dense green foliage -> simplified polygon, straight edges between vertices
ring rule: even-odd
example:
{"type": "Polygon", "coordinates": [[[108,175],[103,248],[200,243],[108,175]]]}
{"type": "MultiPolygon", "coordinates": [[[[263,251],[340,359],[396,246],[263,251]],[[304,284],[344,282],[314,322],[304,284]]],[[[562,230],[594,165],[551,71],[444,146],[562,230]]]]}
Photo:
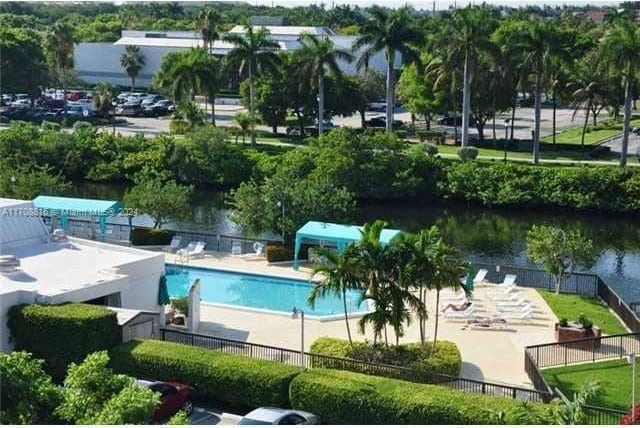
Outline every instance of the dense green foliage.
{"type": "Polygon", "coordinates": [[[9,318],[8,323],[14,343],[15,349],[29,351],[34,357],[45,360],[45,370],[52,375],[54,379],[59,380],[63,378],[69,364],[73,362],[79,363],[90,353],[101,350],[109,349],[121,342],[122,338],[121,330],[117,323],[116,313],[103,307],[75,303],[59,305],[20,305],[12,307],[9,311],[9,318]]]}
{"type": "MultiPolygon", "coordinates": [[[[427,424],[491,424],[496,422],[492,412],[504,412],[506,423],[522,423],[519,414],[522,405],[515,400],[477,395],[453,390],[440,386],[420,384],[398,380],[332,370],[315,369],[302,373],[291,382],[290,395],[292,406],[321,415],[323,423],[334,424],[383,424],[391,422],[402,425],[427,424]]],[[[552,424],[552,407],[547,405],[531,405],[526,423],[535,424],[552,424]]]]}
{"type": "Polygon", "coordinates": [[[265,406],[288,407],[289,403],[288,391],[291,380],[301,372],[297,367],[282,365],[277,363],[230,355],[219,352],[177,344],[150,340],[126,342],[111,351],[112,367],[118,372],[144,378],[178,381],[197,386],[196,393],[204,397],[242,408],[265,406]]]}
{"type": "Polygon", "coordinates": [[[124,196],[124,203],[126,207],[151,216],[155,220],[154,228],[161,228],[163,223],[169,220],[179,220],[187,217],[190,210],[189,199],[191,194],[192,188],[188,186],[181,185],[172,180],[166,181],[156,177],[151,177],[147,174],[141,174],[136,177],[134,186],[127,191],[124,196]]]}
{"type": "Polygon", "coordinates": [[[146,245],[150,246],[157,245],[169,245],[175,233],[167,230],[150,229],[137,227],[132,229],[130,236],[130,238],[132,245],[144,246],[146,245]]]}
{"type": "Polygon", "coordinates": [[[14,352],[9,354],[0,353],[0,424],[26,425],[39,423],[44,424],[55,421],[52,410],[59,404],[61,397],[60,392],[47,373],[43,369],[43,361],[34,358],[27,352],[14,352]]]}
{"type": "MultiPolygon", "coordinates": [[[[455,343],[448,341],[437,341],[436,352],[432,352],[433,344],[429,342],[423,348],[419,343],[385,347],[383,344],[374,345],[370,343],[354,342],[351,346],[348,340],[326,337],[315,339],[309,351],[312,353],[343,358],[349,358],[409,368],[417,372],[447,374],[453,376],[459,376],[462,362],[461,355],[455,343]]],[[[385,370],[379,370],[371,367],[365,369],[365,374],[393,377],[385,370]]],[[[313,364],[317,368],[340,368],[329,361],[319,360],[313,364]]]]}

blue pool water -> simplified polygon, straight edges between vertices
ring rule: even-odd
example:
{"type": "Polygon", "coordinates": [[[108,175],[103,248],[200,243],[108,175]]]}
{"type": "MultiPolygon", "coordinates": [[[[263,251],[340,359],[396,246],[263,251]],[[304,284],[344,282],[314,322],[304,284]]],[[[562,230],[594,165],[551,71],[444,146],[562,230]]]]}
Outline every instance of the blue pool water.
{"type": "MultiPolygon", "coordinates": [[[[171,298],[187,296],[189,286],[193,284],[195,279],[200,279],[201,289],[201,299],[203,303],[215,303],[282,312],[290,314],[294,307],[304,310],[305,314],[313,316],[321,316],[340,315],[344,313],[342,297],[331,295],[325,296],[317,301],[313,310],[307,302],[307,298],[312,288],[311,284],[307,281],[280,278],[260,275],[222,271],[218,270],[170,265],[166,265],[166,276],[169,294],[171,298]]],[[[359,305],[361,292],[350,290],[347,294],[347,304],[349,313],[366,311],[367,305],[364,301],[359,305]]]]}

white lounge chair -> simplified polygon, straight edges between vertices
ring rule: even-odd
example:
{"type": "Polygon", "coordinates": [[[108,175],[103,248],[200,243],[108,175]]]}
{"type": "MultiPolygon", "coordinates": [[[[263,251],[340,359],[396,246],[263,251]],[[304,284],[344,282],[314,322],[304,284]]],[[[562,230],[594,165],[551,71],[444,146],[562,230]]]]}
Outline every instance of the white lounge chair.
{"type": "Polygon", "coordinates": [[[519,291],[515,285],[513,285],[495,292],[487,292],[486,295],[489,296],[493,296],[508,297],[511,293],[519,291]]]}
{"type": "Polygon", "coordinates": [[[506,307],[498,308],[498,310],[502,313],[524,313],[528,311],[532,311],[533,312],[535,308],[531,303],[528,303],[521,307],[506,307]]]}
{"type": "Polygon", "coordinates": [[[528,305],[526,304],[531,304],[531,302],[523,298],[514,301],[510,300],[506,301],[498,301],[496,304],[497,307],[512,307],[517,306],[522,307],[528,305]]]}
{"type": "Polygon", "coordinates": [[[232,243],[231,254],[234,255],[241,255],[242,253],[242,243],[241,241],[233,240],[232,243]]]}
{"type": "Polygon", "coordinates": [[[486,269],[480,269],[476,274],[473,280],[475,286],[481,284],[485,282],[486,275],[488,274],[488,270],[486,269]]]}
{"type": "Polygon", "coordinates": [[[516,275],[509,274],[504,276],[506,277],[504,278],[502,283],[496,284],[495,285],[496,287],[501,288],[506,288],[510,287],[514,285],[517,277],[516,275]]]}
{"type": "Polygon", "coordinates": [[[174,235],[169,245],[164,247],[162,251],[173,253],[177,252],[180,246],[181,241],[182,237],[178,235],[174,235]]]}
{"type": "Polygon", "coordinates": [[[199,241],[195,242],[190,242],[188,246],[184,249],[178,250],[176,260],[184,261],[188,262],[191,258],[201,257],[204,253],[204,249],[206,245],[205,242],[199,241]]]}
{"type": "Polygon", "coordinates": [[[473,314],[476,310],[476,308],[472,306],[470,306],[470,307],[463,311],[459,311],[449,310],[445,311],[443,315],[447,318],[466,318],[473,314]]]}
{"type": "Polygon", "coordinates": [[[529,319],[533,318],[533,309],[529,309],[525,311],[520,313],[513,312],[511,313],[503,313],[499,315],[500,318],[507,319],[529,319]]]}
{"type": "Polygon", "coordinates": [[[503,296],[497,296],[491,297],[491,300],[495,302],[514,302],[519,300],[523,298],[524,297],[521,292],[518,292],[510,294],[503,296]]]}

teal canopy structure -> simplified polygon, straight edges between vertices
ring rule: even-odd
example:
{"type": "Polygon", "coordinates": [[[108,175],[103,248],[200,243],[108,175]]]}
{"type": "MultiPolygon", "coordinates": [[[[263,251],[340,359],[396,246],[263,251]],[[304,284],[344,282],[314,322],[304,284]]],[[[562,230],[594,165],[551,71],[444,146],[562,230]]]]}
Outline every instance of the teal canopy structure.
{"type": "Polygon", "coordinates": [[[63,197],[40,195],[33,200],[34,207],[46,215],[57,216],[60,220],[60,224],[62,228],[66,230],[68,226],[68,221],[70,217],[82,217],[97,218],[99,224],[100,236],[103,241],[105,240],[106,224],[107,217],[117,215],[123,207],[120,201],[101,200],[77,198],[63,197]]]}
{"type": "MultiPolygon", "coordinates": [[[[347,245],[351,242],[360,241],[362,226],[309,221],[301,228],[296,233],[295,239],[294,260],[294,267],[296,270],[299,266],[298,256],[303,240],[307,240],[320,241],[321,244],[328,243],[335,244],[339,253],[343,252],[347,245]]],[[[402,231],[394,229],[383,229],[380,238],[381,243],[386,244],[394,237],[402,231]]]]}

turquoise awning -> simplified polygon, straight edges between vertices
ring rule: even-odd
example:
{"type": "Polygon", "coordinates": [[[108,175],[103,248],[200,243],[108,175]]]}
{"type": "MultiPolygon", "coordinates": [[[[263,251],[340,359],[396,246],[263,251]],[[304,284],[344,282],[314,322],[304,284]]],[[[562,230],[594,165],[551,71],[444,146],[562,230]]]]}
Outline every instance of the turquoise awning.
{"type": "Polygon", "coordinates": [[[34,207],[46,215],[59,217],[61,227],[66,230],[69,217],[84,217],[97,218],[98,220],[102,241],[105,238],[106,224],[106,217],[117,215],[121,210],[123,206],[120,201],[90,199],[63,197],[40,195],[33,200],[34,207]]]}
{"type": "MultiPolygon", "coordinates": [[[[296,232],[294,256],[294,268],[298,268],[298,255],[302,242],[304,239],[335,243],[339,253],[342,252],[350,242],[360,241],[362,226],[330,223],[314,221],[309,221],[301,228],[296,232]]],[[[395,229],[383,229],[380,236],[380,242],[386,244],[402,231],[395,229]]]]}

